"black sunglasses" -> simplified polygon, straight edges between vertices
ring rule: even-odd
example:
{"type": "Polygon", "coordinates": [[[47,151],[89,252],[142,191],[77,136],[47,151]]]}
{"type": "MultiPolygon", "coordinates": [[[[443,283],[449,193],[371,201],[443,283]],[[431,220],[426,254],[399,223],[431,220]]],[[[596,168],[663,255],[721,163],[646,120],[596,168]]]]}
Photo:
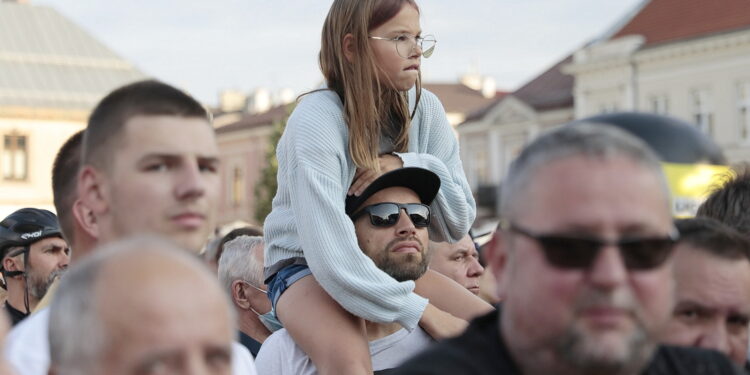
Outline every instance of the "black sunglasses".
{"type": "Polygon", "coordinates": [[[610,245],[617,246],[626,268],[630,270],[649,270],[661,266],[669,257],[679,237],[676,231],[665,237],[626,238],[615,241],[611,241],[589,237],[576,237],[552,234],[537,234],[509,222],[505,222],[501,224],[501,229],[518,233],[534,240],[539,243],[548,262],[555,267],[566,269],[586,269],[590,268],[602,247],[610,245]]]}
{"type": "Polygon", "coordinates": [[[419,203],[413,203],[403,204],[388,202],[367,206],[350,216],[353,221],[366,213],[369,214],[370,221],[373,226],[380,227],[389,227],[394,225],[399,221],[401,209],[404,209],[415,227],[428,227],[430,223],[430,210],[429,206],[419,203]]]}

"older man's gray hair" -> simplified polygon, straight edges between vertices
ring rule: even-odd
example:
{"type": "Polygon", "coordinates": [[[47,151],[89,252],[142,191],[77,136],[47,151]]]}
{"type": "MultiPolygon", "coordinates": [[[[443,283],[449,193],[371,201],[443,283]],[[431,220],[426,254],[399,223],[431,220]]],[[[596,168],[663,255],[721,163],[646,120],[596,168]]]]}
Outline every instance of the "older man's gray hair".
{"type": "Polygon", "coordinates": [[[642,166],[653,171],[662,182],[664,192],[668,195],[669,190],[664,176],[659,158],[643,141],[614,126],[603,124],[583,122],[565,125],[543,134],[529,144],[512,164],[504,181],[501,196],[501,216],[506,219],[516,214],[515,210],[522,204],[524,193],[528,188],[536,171],[541,167],[553,161],[571,157],[583,157],[588,159],[603,160],[619,157],[625,157],[642,166]]]}
{"type": "Polygon", "coordinates": [[[258,288],[262,288],[264,284],[263,275],[263,237],[259,236],[241,236],[224,244],[224,250],[219,260],[218,271],[219,279],[221,284],[228,293],[231,293],[232,287],[232,283],[236,280],[243,280],[258,288]]]}

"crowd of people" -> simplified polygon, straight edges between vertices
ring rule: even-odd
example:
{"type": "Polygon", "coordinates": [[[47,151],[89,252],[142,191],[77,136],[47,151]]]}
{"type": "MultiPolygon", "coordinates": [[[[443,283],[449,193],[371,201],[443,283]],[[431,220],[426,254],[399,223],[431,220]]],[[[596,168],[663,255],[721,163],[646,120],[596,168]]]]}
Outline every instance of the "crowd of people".
{"type": "Polygon", "coordinates": [[[239,227],[220,237],[216,234],[220,178],[219,152],[209,112],[189,94],[154,79],[128,84],[109,93],[95,107],[84,130],[72,136],[60,149],[51,170],[56,213],[33,207],[18,209],[0,222],[0,270],[7,295],[0,321],[0,374],[28,375],[171,374],[614,374],[742,374],[748,367],[750,296],[750,173],[736,173],[710,195],[695,218],[674,220],[660,158],[640,139],[599,119],[583,119],[542,134],[524,148],[503,180],[498,226],[491,241],[480,248],[470,234],[477,210],[462,168],[458,145],[438,98],[420,87],[420,59],[432,55],[436,40],[421,33],[419,8],[413,0],[334,0],[323,28],[320,63],[327,85],[300,98],[277,147],[278,187],[271,212],[261,227],[239,227]]]}

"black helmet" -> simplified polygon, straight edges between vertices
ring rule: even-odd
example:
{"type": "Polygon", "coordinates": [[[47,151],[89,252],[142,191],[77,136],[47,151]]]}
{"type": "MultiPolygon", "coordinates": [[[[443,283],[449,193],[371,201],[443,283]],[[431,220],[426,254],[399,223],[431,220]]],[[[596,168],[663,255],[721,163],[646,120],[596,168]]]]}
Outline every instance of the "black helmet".
{"type": "Polygon", "coordinates": [[[42,239],[55,236],[62,237],[58,221],[56,215],[47,210],[32,208],[23,208],[12,213],[0,222],[0,258],[4,257],[8,248],[16,246],[27,246],[42,239]]]}

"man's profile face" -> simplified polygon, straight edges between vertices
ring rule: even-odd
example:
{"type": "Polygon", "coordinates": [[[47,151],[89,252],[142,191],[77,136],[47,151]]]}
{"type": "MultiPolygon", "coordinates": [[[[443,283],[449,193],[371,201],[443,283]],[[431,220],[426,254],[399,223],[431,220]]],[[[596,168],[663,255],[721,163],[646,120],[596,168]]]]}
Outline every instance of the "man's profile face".
{"type": "Polygon", "coordinates": [[[748,324],[750,317],[750,262],[745,259],[725,259],[694,248],[691,244],[681,243],[677,247],[674,259],[674,270],[676,285],[676,304],[671,318],[660,336],[663,342],[675,345],[700,347],[719,351],[730,357],[737,365],[744,366],[746,359],[748,343],[748,324]]]}
{"type": "Polygon", "coordinates": [[[29,245],[29,261],[27,265],[27,281],[30,295],[38,300],[43,298],[53,281],[60,276],[67,269],[70,259],[70,251],[68,245],[62,238],[56,237],[48,237],[29,245]]]}
{"type": "MultiPolygon", "coordinates": [[[[377,227],[372,225],[368,214],[361,215],[354,223],[359,245],[363,252],[372,259],[379,268],[399,281],[408,280],[415,280],[425,273],[430,258],[427,252],[428,237],[427,228],[415,227],[411,220],[402,208],[397,224],[389,227],[377,227]]],[[[389,202],[398,203],[420,203],[418,195],[408,188],[400,187],[389,187],[374,194],[361,205],[357,211],[367,206],[379,203],[389,202]]]]}
{"type": "Polygon", "coordinates": [[[431,253],[430,268],[454,280],[475,294],[479,293],[480,276],[484,273],[484,268],[479,262],[479,256],[471,236],[466,235],[458,242],[454,244],[446,242],[430,242],[430,249],[431,253]]]}
{"type": "Polygon", "coordinates": [[[134,116],[127,121],[116,147],[110,171],[107,175],[105,197],[109,205],[109,220],[110,232],[119,237],[140,233],[154,233],[166,236],[186,248],[196,252],[201,249],[214,227],[219,189],[218,166],[218,151],[214,132],[205,119],[170,116],[134,116]]]}
{"type": "MultiPolygon", "coordinates": [[[[617,246],[603,246],[588,269],[565,269],[549,264],[537,240],[505,230],[500,240],[507,249],[508,259],[501,282],[506,293],[502,317],[503,332],[516,350],[547,353],[552,362],[576,369],[608,369],[644,364],[650,353],[653,332],[669,317],[672,294],[671,266],[668,261],[655,269],[636,271],[626,269],[617,246]]],[[[576,237],[586,236],[612,241],[624,238],[665,237],[671,233],[672,226],[667,197],[655,173],[624,157],[614,157],[604,160],[594,160],[573,156],[551,162],[536,169],[526,190],[519,199],[524,200],[510,220],[534,233],[576,237]]]]}

